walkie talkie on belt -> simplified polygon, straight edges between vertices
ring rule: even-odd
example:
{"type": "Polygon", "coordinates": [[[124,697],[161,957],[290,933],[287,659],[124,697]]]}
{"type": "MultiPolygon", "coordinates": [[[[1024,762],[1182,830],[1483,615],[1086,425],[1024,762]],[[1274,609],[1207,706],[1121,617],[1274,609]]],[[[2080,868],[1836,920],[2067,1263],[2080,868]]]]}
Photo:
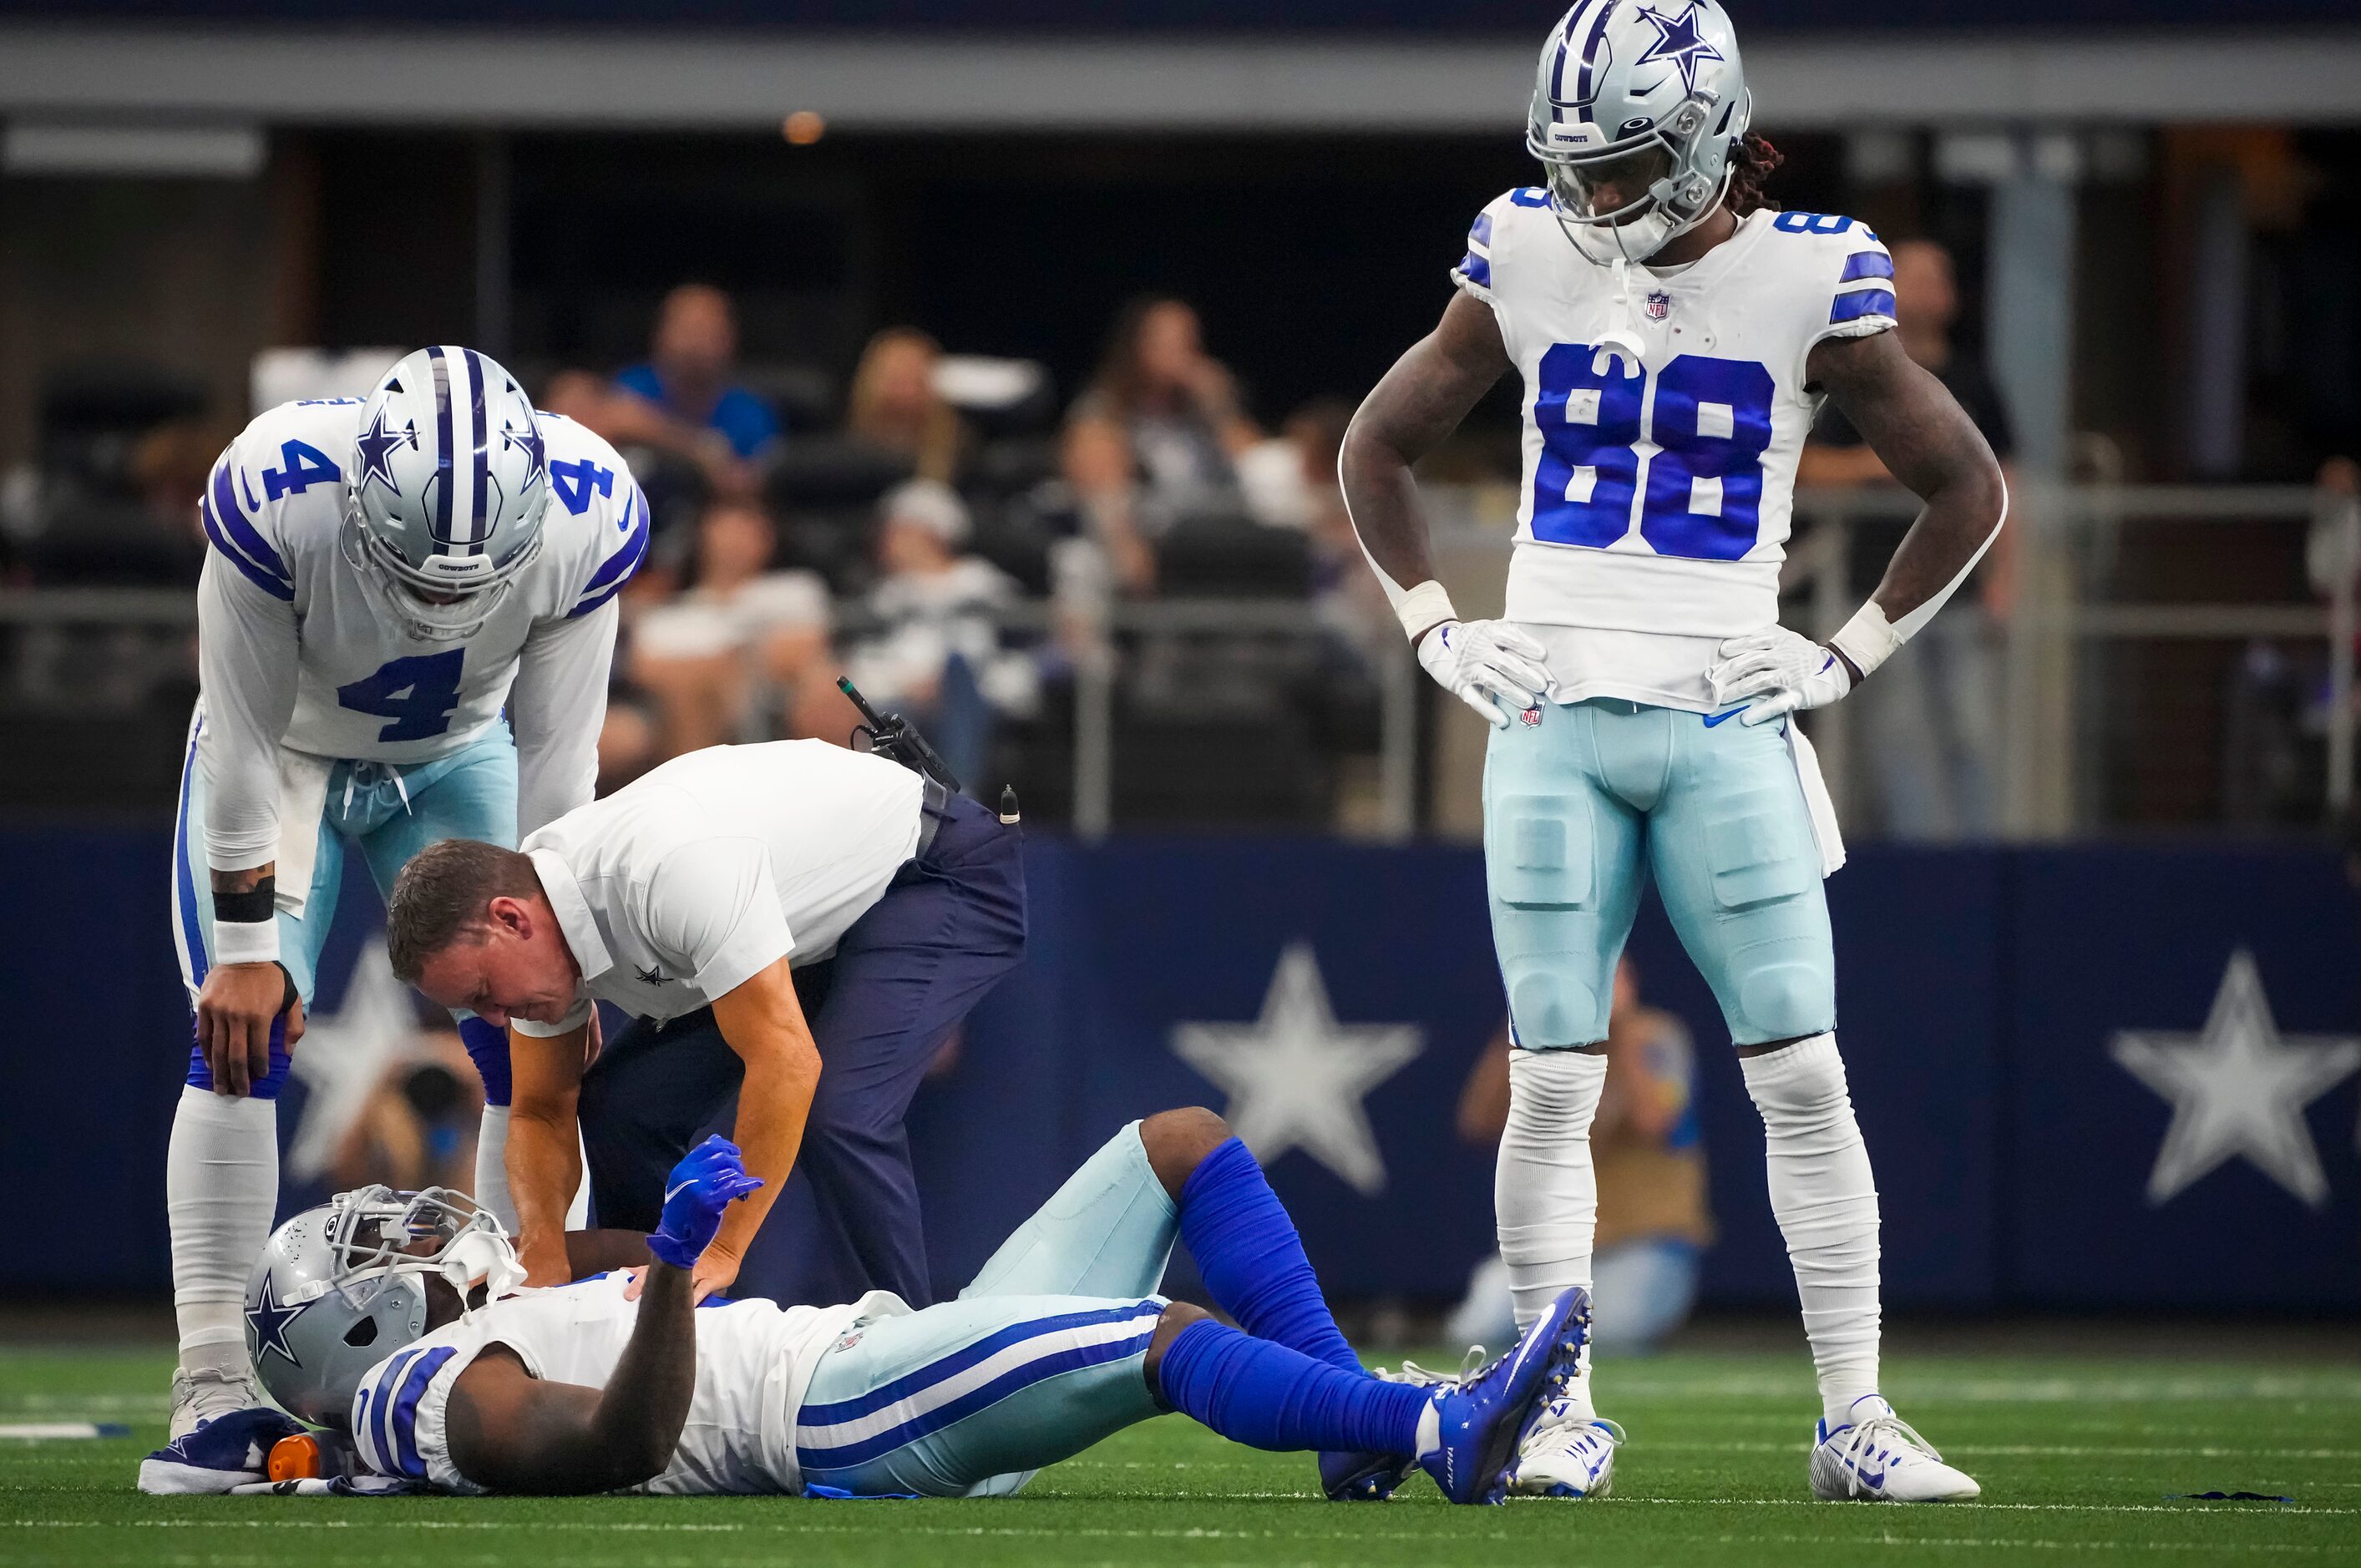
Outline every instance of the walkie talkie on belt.
{"type": "Polygon", "coordinates": [[[855,750],[866,750],[929,777],[953,795],[961,792],[962,785],[926,739],[906,717],[882,715],[874,709],[847,677],[839,676],[837,685],[857,709],[863,722],[854,728],[855,750]],[[861,737],[866,737],[865,748],[858,742],[861,737]]]}

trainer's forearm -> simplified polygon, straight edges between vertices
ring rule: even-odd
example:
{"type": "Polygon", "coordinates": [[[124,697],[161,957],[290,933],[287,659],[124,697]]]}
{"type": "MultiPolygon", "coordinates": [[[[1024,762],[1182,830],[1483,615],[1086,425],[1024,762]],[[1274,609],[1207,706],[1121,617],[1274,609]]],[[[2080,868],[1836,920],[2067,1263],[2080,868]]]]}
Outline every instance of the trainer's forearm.
{"type": "Polygon", "coordinates": [[[774,1052],[748,1058],[732,1135],[746,1170],[763,1180],[763,1187],[730,1206],[708,1251],[741,1262],[793,1168],[805,1134],[820,1069],[818,1056],[807,1035],[774,1052]]]}
{"type": "Polygon", "coordinates": [[[580,1151],[573,1095],[566,1095],[560,1101],[519,1099],[512,1107],[503,1162],[518,1222],[520,1257],[536,1284],[559,1284],[571,1277],[566,1251],[566,1214],[581,1179],[580,1151]]]}

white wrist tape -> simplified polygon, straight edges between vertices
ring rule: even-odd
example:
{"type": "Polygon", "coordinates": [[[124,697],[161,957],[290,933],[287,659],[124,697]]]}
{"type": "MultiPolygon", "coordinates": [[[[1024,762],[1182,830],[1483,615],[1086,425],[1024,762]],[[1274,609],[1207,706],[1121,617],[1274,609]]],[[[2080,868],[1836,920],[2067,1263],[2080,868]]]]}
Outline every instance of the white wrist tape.
{"type": "Polygon", "coordinates": [[[214,961],[217,965],[277,961],[280,955],[279,933],[275,917],[255,923],[215,922],[214,927],[214,961]]]}
{"type": "Polygon", "coordinates": [[[1407,590],[1393,606],[1407,636],[1414,640],[1422,632],[1442,622],[1460,619],[1447,593],[1438,581],[1428,579],[1407,590]]]}
{"type": "Polygon", "coordinates": [[[1829,641],[1829,644],[1857,668],[1863,678],[1879,667],[1902,643],[1905,638],[1891,626],[1882,608],[1872,598],[1829,641]]]}

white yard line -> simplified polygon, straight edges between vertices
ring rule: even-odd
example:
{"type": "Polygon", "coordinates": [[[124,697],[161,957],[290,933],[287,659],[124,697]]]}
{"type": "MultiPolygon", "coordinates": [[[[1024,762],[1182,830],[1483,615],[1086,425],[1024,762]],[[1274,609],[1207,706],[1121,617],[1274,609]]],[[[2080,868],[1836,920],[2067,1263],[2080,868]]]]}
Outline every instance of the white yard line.
{"type": "MultiPolygon", "coordinates": [[[[1944,1453],[1969,1456],[2175,1457],[2361,1461],[2361,1449],[2246,1449],[2215,1446],[2026,1445],[1944,1445],[1944,1453]]],[[[1634,1438],[1629,1446],[1639,1450],[1805,1453],[1809,1452],[1811,1443],[1732,1441],[1658,1440],[1642,1436],[1634,1438]]]]}

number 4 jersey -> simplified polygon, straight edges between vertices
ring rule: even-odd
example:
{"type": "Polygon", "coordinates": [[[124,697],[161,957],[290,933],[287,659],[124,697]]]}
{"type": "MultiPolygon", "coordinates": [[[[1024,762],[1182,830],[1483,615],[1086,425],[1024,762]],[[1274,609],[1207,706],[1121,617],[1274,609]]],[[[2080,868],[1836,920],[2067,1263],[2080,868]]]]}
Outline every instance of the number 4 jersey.
{"type": "Polygon", "coordinates": [[[649,510],[627,467],[605,441],[565,417],[542,412],[549,489],[543,546],[486,622],[464,641],[422,641],[382,616],[341,543],[346,478],[362,403],[355,399],[283,404],[257,417],[216,462],[199,511],[210,546],[200,591],[200,661],[205,718],[198,756],[207,785],[206,856],[215,869],[239,869],[270,861],[279,848],[281,772],[293,777],[304,758],[415,765],[454,754],[477,740],[509,709],[519,751],[521,829],[526,830],[590,798],[618,612],[611,602],[647,549],[649,510]],[[282,768],[281,747],[298,765],[282,768]]]}
{"type": "Polygon", "coordinates": [[[1507,349],[1523,378],[1522,488],[1505,612],[1547,648],[1552,698],[1564,703],[1604,696],[1703,712],[1714,707],[1703,675],[1720,640],[1773,624],[1797,459],[1819,399],[1806,390],[1807,355],[1823,338],[1868,334],[1893,327],[1892,262],[1873,233],[1842,216],[1756,211],[1702,258],[1676,269],[1609,268],[1590,263],[1566,240],[1539,189],[1500,196],[1477,217],[1454,281],[1493,309],[1507,349]]]}

